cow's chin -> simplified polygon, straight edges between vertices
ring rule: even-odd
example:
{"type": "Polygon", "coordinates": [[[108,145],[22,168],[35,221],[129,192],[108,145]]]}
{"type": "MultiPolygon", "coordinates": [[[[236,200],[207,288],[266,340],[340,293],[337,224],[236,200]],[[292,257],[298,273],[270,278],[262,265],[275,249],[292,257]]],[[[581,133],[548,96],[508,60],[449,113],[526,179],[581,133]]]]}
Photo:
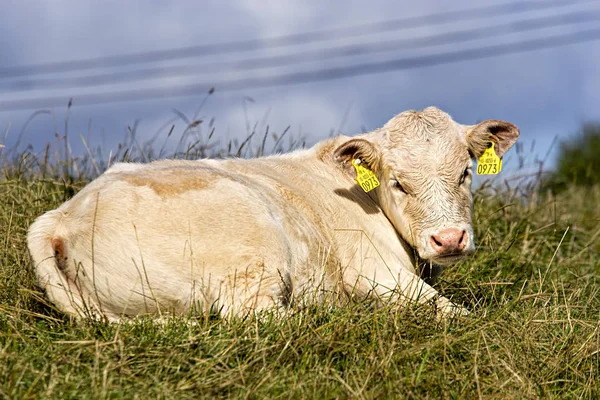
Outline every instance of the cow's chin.
{"type": "Polygon", "coordinates": [[[435,264],[437,264],[445,266],[453,264],[458,262],[466,258],[467,254],[468,253],[462,253],[458,254],[451,254],[443,256],[435,256],[430,258],[429,261],[435,264]]]}
{"type": "Polygon", "coordinates": [[[436,264],[444,266],[448,266],[463,260],[467,257],[470,252],[463,252],[456,254],[439,255],[427,253],[426,252],[422,253],[419,253],[420,258],[425,262],[436,264]]]}

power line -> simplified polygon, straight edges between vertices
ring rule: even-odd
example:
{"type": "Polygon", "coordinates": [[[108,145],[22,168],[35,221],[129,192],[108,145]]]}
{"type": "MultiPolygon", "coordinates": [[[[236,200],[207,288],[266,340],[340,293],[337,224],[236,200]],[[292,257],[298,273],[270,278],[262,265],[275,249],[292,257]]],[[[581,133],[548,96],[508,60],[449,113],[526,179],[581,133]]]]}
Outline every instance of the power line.
{"type": "Polygon", "coordinates": [[[311,50],[282,55],[261,57],[235,61],[222,61],[197,65],[173,66],[166,68],[159,67],[99,74],[75,78],[41,79],[29,79],[10,82],[10,86],[1,90],[13,92],[18,91],[36,90],[40,88],[63,89],[97,86],[124,82],[129,83],[142,80],[180,76],[197,75],[201,73],[221,72],[225,70],[238,71],[244,71],[265,68],[288,66],[304,62],[319,61],[335,58],[355,56],[402,50],[421,49],[425,47],[453,44],[478,40],[515,33],[538,30],[551,27],[596,21],[600,18],[600,10],[596,11],[585,11],[540,18],[533,18],[509,22],[483,28],[469,29],[449,32],[411,39],[403,39],[341,46],[316,50],[311,50]]]}
{"type": "MultiPolygon", "coordinates": [[[[557,35],[545,38],[444,53],[409,58],[390,60],[382,62],[367,63],[346,67],[339,67],[307,72],[288,73],[268,78],[255,78],[225,81],[209,84],[180,85],[166,89],[161,88],[141,89],[109,93],[97,93],[78,96],[75,104],[82,105],[90,105],[143,100],[158,98],[183,97],[203,94],[217,86],[219,91],[227,91],[288,85],[345,78],[355,76],[377,74],[386,72],[446,64],[463,61],[482,59],[579,43],[594,41],[600,39],[600,29],[592,29],[569,34],[557,35]]],[[[67,102],[66,97],[48,97],[6,101],[0,102],[0,112],[31,109],[53,106],[64,106],[67,102]]]]}
{"type": "Polygon", "coordinates": [[[252,39],[220,43],[215,43],[156,51],[143,52],[75,60],[24,65],[0,68],[0,74],[2,78],[84,70],[96,68],[121,66],[135,64],[240,52],[269,49],[334,40],[341,37],[348,38],[372,34],[444,24],[450,22],[466,21],[484,17],[496,17],[500,15],[510,15],[533,10],[537,11],[547,9],[572,6],[584,3],[595,2],[599,0],[586,0],[572,1],[558,0],[550,1],[523,0],[515,2],[457,11],[449,11],[420,16],[374,22],[358,25],[292,34],[262,39],[252,39]]]}

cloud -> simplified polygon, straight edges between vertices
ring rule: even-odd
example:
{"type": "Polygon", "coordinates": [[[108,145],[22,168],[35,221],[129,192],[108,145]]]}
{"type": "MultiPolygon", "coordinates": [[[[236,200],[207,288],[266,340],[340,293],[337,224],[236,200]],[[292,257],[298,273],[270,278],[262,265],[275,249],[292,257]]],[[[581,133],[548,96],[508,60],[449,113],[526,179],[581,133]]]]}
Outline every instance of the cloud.
{"type": "MultiPolygon", "coordinates": [[[[600,84],[600,41],[466,62],[305,84],[222,93],[218,89],[203,111],[204,116],[216,118],[217,126],[224,135],[246,135],[245,120],[241,106],[244,96],[255,97],[257,104],[247,103],[254,120],[271,108],[268,121],[272,128],[280,130],[289,125],[317,140],[336,130],[351,104],[344,131],[350,133],[379,126],[399,111],[436,105],[451,113],[461,123],[471,123],[490,118],[507,119],[520,125],[524,141],[538,140],[537,151],[544,152],[556,134],[562,135],[575,131],[582,119],[600,119],[600,97],[596,89],[600,84]]],[[[195,2],[190,0],[171,3],[136,1],[97,1],[81,2],[57,0],[32,6],[24,2],[16,2],[3,9],[0,20],[4,33],[0,39],[3,66],[104,56],[235,40],[267,37],[447,11],[472,9],[474,4],[465,0],[412,2],[342,0],[290,2],[249,0],[195,2]]],[[[127,125],[141,118],[140,135],[150,135],[172,115],[171,107],[192,113],[204,97],[203,92],[193,97],[82,107],[77,104],[77,94],[127,88],[172,87],[222,79],[243,79],[254,76],[269,76],[291,69],[275,69],[259,72],[241,71],[182,77],[169,77],[121,85],[66,91],[41,90],[24,94],[0,93],[0,99],[14,99],[20,96],[63,94],[76,96],[70,118],[72,132],[87,132],[89,119],[93,120],[93,129],[110,144],[120,140],[127,125]]],[[[491,44],[486,40],[467,44],[381,54],[355,59],[321,60],[301,65],[292,70],[308,70],[426,54],[491,44]]],[[[488,26],[518,18],[514,15],[458,24],[449,23],[375,36],[371,40],[383,40],[390,37],[406,38],[474,26],[488,26]]],[[[54,132],[61,129],[64,109],[56,109],[56,118],[41,117],[32,123],[25,134],[27,140],[38,145],[53,138],[54,132]]],[[[0,128],[12,122],[13,141],[30,112],[0,113],[0,128]]],[[[283,54],[280,49],[240,54],[237,58],[252,57],[262,54],[283,54]]],[[[585,6],[570,6],[560,10],[546,11],[537,14],[556,15],[585,6]]],[[[538,33],[544,35],[586,28],[580,25],[538,33]]],[[[190,65],[200,61],[191,59],[164,63],[166,70],[174,63],[190,65]]],[[[524,40],[529,34],[512,34],[507,40],[524,40]]],[[[356,37],[335,42],[357,43],[365,39],[356,37]]],[[[476,6],[499,4],[492,0],[486,0],[476,6]]],[[[208,60],[236,58],[211,56],[208,60]]],[[[584,5],[590,9],[600,9],[597,5],[584,5]]],[[[305,46],[326,48],[329,44],[305,46]]]]}

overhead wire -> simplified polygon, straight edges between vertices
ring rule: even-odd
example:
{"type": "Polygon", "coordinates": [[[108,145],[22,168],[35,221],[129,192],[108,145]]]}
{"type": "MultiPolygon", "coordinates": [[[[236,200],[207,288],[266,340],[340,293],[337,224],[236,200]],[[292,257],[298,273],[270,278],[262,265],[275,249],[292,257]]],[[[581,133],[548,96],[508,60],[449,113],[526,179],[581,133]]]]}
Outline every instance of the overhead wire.
{"type": "Polygon", "coordinates": [[[152,79],[188,76],[210,73],[221,73],[225,71],[247,71],[268,68],[293,66],[302,63],[368,55],[379,53],[421,49],[430,47],[469,42],[512,34],[539,30],[547,28],[556,28],[562,26],[600,21],[600,9],[591,11],[581,11],[565,14],[523,19],[483,27],[446,32],[415,38],[406,38],[358,44],[352,44],[314,50],[306,50],[280,55],[256,57],[232,61],[221,61],[192,65],[160,67],[111,72],[72,78],[49,78],[25,79],[8,82],[0,82],[0,92],[18,92],[43,89],[68,89],[133,82],[152,79]]]}
{"type": "MultiPolygon", "coordinates": [[[[470,49],[376,62],[370,62],[347,66],[327,68],[312,71],[287,73],[269,77],[228,80],[217,82],[173,86],[168,88],[158,88],[136,89],[116,92],[96,93],[78,95],[73,105],[92,105],[163,98],[182,97],[202,94],[216,90],[225,91],[253,89],[331,80],[356,76],[378,74],[387,72],[440,65],[495,57],[593,41],[600,39],[600,29],[589,29],[581,31],[510,43],[500,44],[470,49]]],[[[37,97],[26,99],[0,101],[0,112],[32,109],[56,106],[63,106],[67,104],[68,96],[55,96],[51,97],[37,97]]]]}
{"type": "Polygon", "coordinates": [[[485,17],[496,18],[502,15],[511,15],[533,10],[538,11],[590,3],[598,0],[521,0],[519,1],[463,10],[446,11],[426,15],[371,22],[357,25],[304,32],[265,38],[250,39],[218,43],[211,43],[170,49],[63,61],[0,67],[0,79],[43,74],[69,72],[100,68],[111,68],[128,65],[216,55],[279,48],[290,46],[311,44],[328,41],[362,36],[372,34],[434,26],[451,22],[468,21],[485,17]]]}

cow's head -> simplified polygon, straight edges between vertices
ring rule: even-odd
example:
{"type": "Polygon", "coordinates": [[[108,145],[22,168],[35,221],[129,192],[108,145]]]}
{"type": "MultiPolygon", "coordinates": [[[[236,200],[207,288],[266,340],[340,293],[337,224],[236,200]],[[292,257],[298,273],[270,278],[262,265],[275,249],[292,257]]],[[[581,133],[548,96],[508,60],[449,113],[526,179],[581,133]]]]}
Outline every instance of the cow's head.
{"type": "MultiPolygon", "coordinates": [[[[346,165],[354,159],[361,159],[378,177],[382,184],[371,193],[376,201],[400,234],[418,253],[422,259],[441,264],[450,263],[473,251],[474,243],[471,214],[472,202],[471,187],[473,171],[473,161],[484,153],[490,142],[494,142],[497,155],[501,157],[515,142],[520,134],[518,128],[512,124],[498,120],[488,120],[472,126],[461,125],[452,120],[449,115],[434,107],[430,107],[420,111],[407,111],[391,119],[384,127],[373,132],[347,141],[338,147],[333,154],[335,160],[346,165]]],[[[348,173],[353,174],[353,168],[345,168],[348,173]]]]}

